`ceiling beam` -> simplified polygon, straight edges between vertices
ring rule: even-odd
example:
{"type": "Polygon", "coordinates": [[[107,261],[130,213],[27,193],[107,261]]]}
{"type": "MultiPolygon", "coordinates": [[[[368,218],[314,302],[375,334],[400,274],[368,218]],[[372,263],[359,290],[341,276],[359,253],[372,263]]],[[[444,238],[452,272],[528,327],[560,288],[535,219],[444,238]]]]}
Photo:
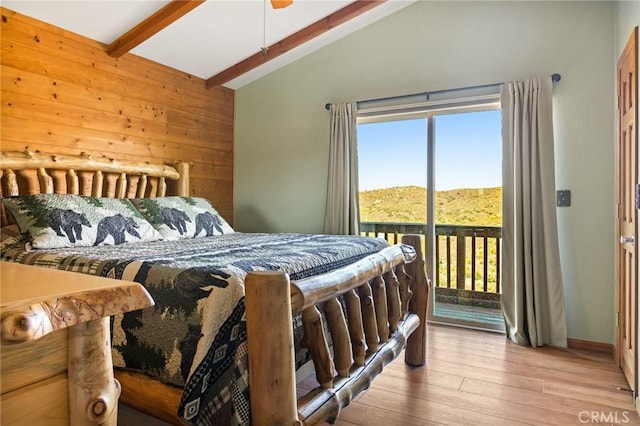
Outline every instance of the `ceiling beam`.
{"type": "Polygon", "coordinates": [[[330,30],[337,26],[350,20],[379,5],[386,2],[388,0],[357,0],[341,9],[323,18],[274,44],[268,47],[265,53],[259,52],[207,79],[206,84],[208,88],[216,87],[234,79],[293,49],[330,30]]]}
{"type": "Polygon", "coordinates": [[[202,4],[206,0],[172,0],[172,1],[110,44],[107,49],[108,55],[116,58],[120,57],[148,39],[198,6],[202,4]]]}

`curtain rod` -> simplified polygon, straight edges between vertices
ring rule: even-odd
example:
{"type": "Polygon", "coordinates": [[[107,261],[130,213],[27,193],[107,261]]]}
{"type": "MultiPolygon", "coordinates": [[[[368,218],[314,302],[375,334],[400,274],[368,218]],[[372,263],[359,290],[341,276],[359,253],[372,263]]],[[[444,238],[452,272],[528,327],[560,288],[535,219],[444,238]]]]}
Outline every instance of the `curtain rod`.
{"type": "MultiPolygon", "coordinates": [[[[367,100],[357,101],[356,103],[358,106],[362,103],[366,103],[379,102],[410,97],[421,96],[425,96],[428,100],[431,95],[449,92],[475,89],[486,88],[500,85],[505,83],[495,83],[491,84],[471,86],[449,89],[445,89],[426,92],[395,96],[371,99],[367,100]]],[[[561,75],[557,73],[553,73],[551,77],[553,83],[558,83],[561,79],[561,75]]],[[[325,109],[328,110],[330,109],[331,103],[325,104],[325,109]]]]}

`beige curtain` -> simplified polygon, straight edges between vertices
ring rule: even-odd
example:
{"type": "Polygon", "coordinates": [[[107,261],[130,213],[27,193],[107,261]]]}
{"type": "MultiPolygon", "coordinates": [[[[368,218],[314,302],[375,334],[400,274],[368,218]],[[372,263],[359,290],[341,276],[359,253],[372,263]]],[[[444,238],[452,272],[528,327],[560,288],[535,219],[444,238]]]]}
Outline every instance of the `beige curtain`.
{"type": "Polygon", "coordinates": [[[501,89],[503,148],[503,216],[502,303],[507,335],[515,342],[521,345],[539,346],[546,344],[566,348],[566,326],[563,290],[559,253],[555,199],[554,149],[552,118],[552,82],[550,77],[503,84],[501,89]]]}
{"type": "Polygon", "coordinates": [[[359,235],[358,167],[356,129],[357,103],[345,103],[343,104],[334,104],[330,106],[330,142],[329,165],[326,204],[324,227],[324,232],[330,234],[344,234],[359,235]]]}

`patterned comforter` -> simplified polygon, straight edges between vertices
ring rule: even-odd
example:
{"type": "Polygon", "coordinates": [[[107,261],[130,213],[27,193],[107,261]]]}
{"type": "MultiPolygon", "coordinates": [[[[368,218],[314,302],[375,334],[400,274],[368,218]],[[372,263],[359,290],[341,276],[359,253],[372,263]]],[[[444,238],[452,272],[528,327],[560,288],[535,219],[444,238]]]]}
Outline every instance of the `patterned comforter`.
{"type": "MultiPolygon", "coordinates": [[[[29,250],[24,237],[4,228],[2,234],[1,256],[3,260],[139,282],[145,286],[155,301],[155,307],[124,314],[113,319],[113,353],[114,365],[141,371],[164,382],[185,387],[179,414],[190,424],[250,424],[246,333],[243,280],[248,272],[258,270],[277,270],[286,272],[295,280],[323,273],[352,263],[387,246],[384,240],[363,237],[293,234],[248,234],[238,233],[204,238],[123,244],[115,246],[80,247],[49,250],[29,250]]],[[[299,366],[306,360],[306,351],[296,350],[296,361],[299,366]]],[[[302,332],[301,327],[295,327],[297,350],[302,332]]],[[[293,323],[300,323],[300,318],[296,317],[293,323]]]]}

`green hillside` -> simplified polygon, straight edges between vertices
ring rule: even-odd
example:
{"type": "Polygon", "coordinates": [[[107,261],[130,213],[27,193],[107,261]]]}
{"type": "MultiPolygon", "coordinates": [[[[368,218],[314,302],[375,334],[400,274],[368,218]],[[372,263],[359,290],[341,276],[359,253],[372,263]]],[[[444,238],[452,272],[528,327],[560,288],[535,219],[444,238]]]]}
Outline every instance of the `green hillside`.
{"type": "MultiPolygon", "coordinates": [[[[436,192],[436,224],[472,225],[481,226],[501,226],[502,192],[502,187],[489,188],[459,189],[436,192]]],[[[406,186],[372,190],[360,192],[360,214],[362,222],[405,222],[424,223],[426,213],[426,188],[415,186],[406,186]]]]}

